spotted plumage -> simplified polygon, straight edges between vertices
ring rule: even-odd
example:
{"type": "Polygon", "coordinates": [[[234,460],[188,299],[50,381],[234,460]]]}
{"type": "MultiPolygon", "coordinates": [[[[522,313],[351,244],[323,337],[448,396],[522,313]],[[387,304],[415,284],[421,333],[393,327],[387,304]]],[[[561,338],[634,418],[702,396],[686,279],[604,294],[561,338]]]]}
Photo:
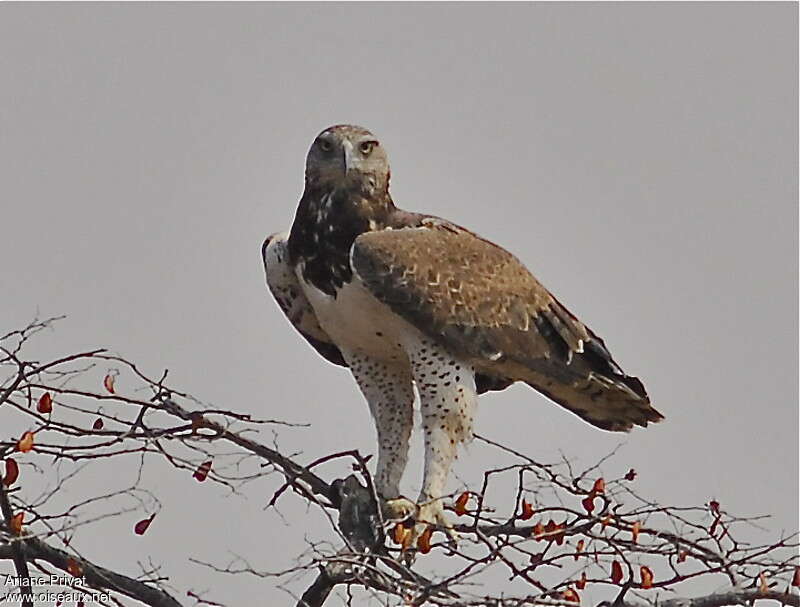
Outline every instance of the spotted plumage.
{"type": "Polygon", "coordinates": [[[415,383],[419,396],[426,443],[423,485],[419,501],[425,505],[419,518],[445,525],[440,501],[458,444],[470,439],[478,393],[503,389],[517,381],[524,382],[593,425],[606,430],[623,431],[663,419],[653,407],[640,380],[625,374],[612,358],[603,341],[556,300],[514,256],[498,246],[447,220],[397,209],[389,194],[389,167],[384,149],[369,130],[342,124],[322,131],[310,148],[306,164],[306,184],[290,233],[269,237],[262,251],[269,286],[284,313],[312,346],[332,363],[349,367],[368,402],[376,425],[379,443],[376,485],[385,498],[396,497],[407,458],[415,383]]]}

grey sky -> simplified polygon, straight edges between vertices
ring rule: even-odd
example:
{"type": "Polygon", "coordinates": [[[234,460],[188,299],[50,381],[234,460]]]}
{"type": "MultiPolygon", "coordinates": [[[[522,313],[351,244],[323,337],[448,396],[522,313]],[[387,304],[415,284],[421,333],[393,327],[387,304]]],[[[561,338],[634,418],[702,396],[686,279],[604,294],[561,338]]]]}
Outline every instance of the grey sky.
{"type": "MultiPolygon", "coordinates": [[[[280,444],[311,459],[342,449],[374,450],[373,423],[350,375],[326,363],[296,335],[265,290],[258,251],[264,236],[289,227],[302,187],[304,154],[316,133],[332,123],[354,122],[372,129],[387,147],[392,167],[392,193],[398,206],[441,215],[477,231],[515,253],[559,299],[600,334],[624,368],[643,379],[665,423],[624,437],[597,431],[522,386],[481,399],[477,432],[549,461],[562,450],[588,464],[626,441],[608,472],[637,468],[640,493],[663,501],[697,505],[715,497],[733,512],[774,514],[770,529],[796,529],[798,508],[797,287],[797,3],[531,4],[210,4],[3,4],[0,8],[0,247],[4,292],[0,306],[0,332],[22,325],[35,314],[70,316],[40,347],[56,353],[99,344],[122,352],[155,374],[168,366],[173,382],[204,399],[245,413],[311,423],[311,429],[282,431],[280,444]]],[[[267,482],[245,500],[193,482],[163,468],[164,476],[145,480],[165,504],[157,523],[143,539],[129,534],[133,518],[102,523],[103,539],[77,536],[87,557],[131,572],[151,554],[178,588],[213,589],[209,597],[233,605],[252,597],[277,602],[286,596],[258,578],[230,580],[190,565],[187,556],[222,561],[228,549],[246,555],[259,569],[282,569],[304,548],[303,538],[333,539],[323,519],[289,496],[280,508],[292,526],[264,511],[267,482]]],[[[459,477],[476,489],[492,453],[476,444],[457,465],[459,477]]],[[[405,489],[414,496],[419,482],[419,443],[405,489]]]]}

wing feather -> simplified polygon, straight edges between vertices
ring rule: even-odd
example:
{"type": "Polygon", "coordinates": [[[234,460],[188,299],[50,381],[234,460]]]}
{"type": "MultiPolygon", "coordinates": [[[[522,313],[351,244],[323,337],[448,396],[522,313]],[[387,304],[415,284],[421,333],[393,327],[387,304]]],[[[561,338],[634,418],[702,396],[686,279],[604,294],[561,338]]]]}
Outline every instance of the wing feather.
{"type": "Polygon", "coordinates": [[[351,263],[354,273],[375,296],[425,333],[456,353],[469,359],[479,372],[513,381],[523,381],[592,424],[607,430],[628,430],[634,425],[644,426],[663,417],[653,408],[641,382],[636,378],[625,374],[613,360],[603,341],[573,315],[541,285],[517,258],[500,247],[454,224],[431,217],[414,227],[364,233],[357,238],[351,251],[351,263]]]}

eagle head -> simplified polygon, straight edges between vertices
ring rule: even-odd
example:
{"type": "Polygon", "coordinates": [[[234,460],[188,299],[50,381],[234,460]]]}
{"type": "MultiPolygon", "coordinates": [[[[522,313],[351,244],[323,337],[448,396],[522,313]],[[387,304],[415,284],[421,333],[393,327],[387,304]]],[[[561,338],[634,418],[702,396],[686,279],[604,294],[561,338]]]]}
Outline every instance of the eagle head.
{"type": "Polygon", "coordinates": [[[372,198],[388,192],[390,171],[387,155],[377,139],[370,131],[362,127],[351,125],[336,125],[326,129],[317,136],[309,150],[306,161],[306,186],[331,192],[346,190],[372,198]]]}

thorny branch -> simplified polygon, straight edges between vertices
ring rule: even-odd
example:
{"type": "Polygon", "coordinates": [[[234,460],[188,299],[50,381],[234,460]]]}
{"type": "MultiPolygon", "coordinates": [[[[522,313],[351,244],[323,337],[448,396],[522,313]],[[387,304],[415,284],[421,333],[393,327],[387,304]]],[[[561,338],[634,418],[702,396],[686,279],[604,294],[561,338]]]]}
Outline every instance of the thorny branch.
{"type": "MultiPolygon", "coordinates": [[[[97,519],[133,510],[146,513],[158,506],[158,500],[137,486],[84,499],[61,512],[49,506],[58,491],[86,467],[132,456],[140,459],[140,467],[156,465],[152,458],[239,492],[250,482],[272,471],[281,475],[284,481],[268,502],[272,508],[290,490],[325,514],[340,542],[339,548],[313,543],[292,568],[278,572],[261,572],[239,558],[224,567],[192,559],[194,563],[218,572],[256,575],[286,584],[313,574],[297,607],[320,607],[338,587],[346,591],[348,603],[356,591],[365,592],[387,604],[490,607],[535,605],[574,606],[585,597],[617,607],[719,607],[768,599],[800,607],[797,535],[783,536],[765,545],[752,545],[736,539],[737,530],[761,519],[735,517],[714,501],[699,507],[670,507],[641,498],[634,490],[634,469],[619,478],[602,478],[599,464],[579,472],[569,460],[544,464],[486,438],[478,437],[510,460],[506,466],[486,471],[480,488],[452,497],[448,505],[461,537],[457,547],[425,537],[417,546],[408,545],[410,521],[385,520],[367,465],[369,459],[354,451],[328,455],[306,465],[251,436],[257,428],[292,425],[209,406],[166,384],[167,372],[153,379],[128,360],[100,349],[78,353],[39,363],[22,355],[28,340],[57,320],[48,318],[0,337],[0,428],[27,427],[19,436],[0,436],[0,459],[5,463],[0,482],[0,560],[11,560],[20,580],[30,577],[29,567],[46,565],[84,578],[91,589],[112,592],[117,605],[121,596],[152,606],[180,605],[154,568],[136,579],[96,565],[69,546],[73,532],[97,519]],[[353,475],[328,482],[315,472],[321,464],[336,460],[352,461],[353,475]],[[682,587],[697,579],[716,579],[713,593],[693,598],[676,598],[682,587]],[[34,471],[53,482],[50,488],[37,496],[28,490],[26,476],[34,471]],[[83,514],[88,507],[110,501],[129,504],[90,519],[83,514]],[[512,479],[516,487],[514,501],[504,505],[498,483],[512,479]],[[490,572],[504,572],[505,582],[493,590],[484,577],[490,572]],[[73,466],[72,473],[49,478],[62,462],[73,466]],[[446,558],[430,570],[435,554],[446,558]],[[261,462],[254,472],[243,463],[261,462]],[[52,546],[58,540],[66,549],[52,546]]],[[[153,515],[139,522],[136,533],[145,533],[153,515]]],[[[214,604],[190,592],[186,594],[198,604],[214,604]]]]}

